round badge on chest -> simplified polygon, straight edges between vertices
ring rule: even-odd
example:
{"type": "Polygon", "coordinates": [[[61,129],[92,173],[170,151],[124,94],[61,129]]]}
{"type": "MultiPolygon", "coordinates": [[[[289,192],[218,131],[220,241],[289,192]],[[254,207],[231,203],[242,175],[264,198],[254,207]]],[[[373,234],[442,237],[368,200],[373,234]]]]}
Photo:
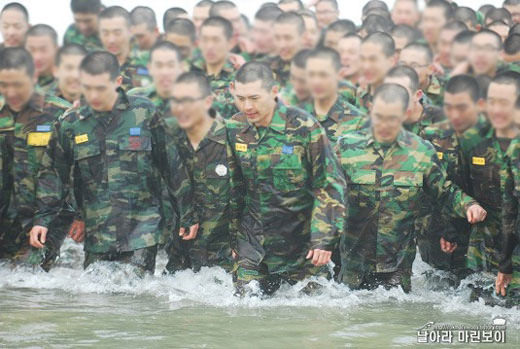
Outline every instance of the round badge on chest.
{"type": "Polygon", "coordinates": [[[215,171],[217,175],[222,176],[226,176],[228,171],[227,167],[225,165],[221,164],[220,164],[216,166],[215,171]]]}

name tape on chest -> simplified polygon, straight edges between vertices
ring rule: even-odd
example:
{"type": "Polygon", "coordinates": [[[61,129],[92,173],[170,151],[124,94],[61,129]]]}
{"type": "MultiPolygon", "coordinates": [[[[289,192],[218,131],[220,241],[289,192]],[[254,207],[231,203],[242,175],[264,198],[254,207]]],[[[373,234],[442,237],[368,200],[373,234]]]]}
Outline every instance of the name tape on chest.
{"type": "Polygon", "coordinates": [[[51,132],[32,132],[28,134],[27,140],[27,144],[31,146],[47,146],[50,140],[51,136],[51,132]]]}
{"type": "Polygon", "coordinates": [[[248,145],[246,144],[240,143],[236,143],[235,146],[235,150],[238,152],[247,152],[248,148],[248,145]]]}
{"type": "Polygon", "coordinates": [[[441,152],[437,152],[437,157],[438,155],[439,160],[443,160],[444,154],[441,152]]]}
{"type": "Polygon", "coordinates": [[[83,134],[81,135],[75,136],[75,142],[76,144],[80,144],[88,142],[88,134],[83,134]]]}
{"type": "Polygon", "coordinates": [[[472,163],[473,165],[484,166],[486,163],[486,159],[482,157],[472,157],[472,163]]]}

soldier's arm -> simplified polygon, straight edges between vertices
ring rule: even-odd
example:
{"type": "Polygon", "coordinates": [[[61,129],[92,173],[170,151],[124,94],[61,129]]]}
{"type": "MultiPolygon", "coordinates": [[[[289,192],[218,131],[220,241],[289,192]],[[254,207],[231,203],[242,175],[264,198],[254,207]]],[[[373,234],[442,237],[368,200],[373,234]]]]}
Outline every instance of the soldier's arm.
{"type": "Polygon", "coordinates": [[[338,240],[339,236],[343,230],[345,209],[345,181],[340,169],[339,163],[326,135],[324,129],[316,124],[310,131],[310,141],[308,145],[308,150],[309,158],[312,170],[312,190],[314,198],[314,202],[311,219],[311,249],[319,249],[331,251],[334,247],[338,240]]]}
{"type": "Polygon", "coordinates": [[[228,137],[228,141],[226,143],[226,149],[229,173],[230,189],[230,244],[233,251],[236,251],[237,245],[236,243],[239,232],[239,224],[242,214],[242,210],[244,206],[245,188],[241,170],[234,151],[232,143],[229,138],[229,133],[227,133],[228,137]]]}

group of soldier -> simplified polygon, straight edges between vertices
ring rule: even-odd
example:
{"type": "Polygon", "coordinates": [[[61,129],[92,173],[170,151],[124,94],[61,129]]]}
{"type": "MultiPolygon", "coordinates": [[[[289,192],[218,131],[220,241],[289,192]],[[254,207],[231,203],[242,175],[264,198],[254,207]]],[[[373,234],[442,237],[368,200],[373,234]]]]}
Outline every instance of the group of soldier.
{"type": "MultiPolygon", "coordinates": [[[[443,0],[429,0],[421,12],[416,0],[397,0],[390,10],[384,1],[370,0],[363,6],[361,26],[340,17],[337,0],[265,2],[250,21],[232,1],[201,0],[194,6],[191,18],[183,8],[170,8],[163,15],[164,32],[160,34],[153,9],[140,5],[130,12],[119,6],[104,7],[99,0],[70,0],[74,21],[65,33],[62,47],[55,30],[47,24],[30,25],[28,11],[17,2],[6,4],[0,12],[0,28],[4,40],[0,52],[0,259],[37,265],[48,271],[55,264],[66,235],[85,246],[84,267],[103,260],[132,264],[140,274],[154,273],[157,250],[164,247],[168,256],[167,272],[218,266],[232,273],[237,293],[243,295],[251,281],[257,281],[265,294],[273,294],[283,283],[294,284],[315,275],[333,279],[354,289],[401,287],[406,293],[411,291],[412,264],[418,249],[423,260],[447,278],[433,281],[456,287],[466,276],[479,275],[471,285],[473,298],[510,306],[519,304],[520,292],[520,0],[505,0],[501,9],[487,4],[476,10],[443,0]]],[[[319,287],[310,281],[304,291],[319,287]]]]}

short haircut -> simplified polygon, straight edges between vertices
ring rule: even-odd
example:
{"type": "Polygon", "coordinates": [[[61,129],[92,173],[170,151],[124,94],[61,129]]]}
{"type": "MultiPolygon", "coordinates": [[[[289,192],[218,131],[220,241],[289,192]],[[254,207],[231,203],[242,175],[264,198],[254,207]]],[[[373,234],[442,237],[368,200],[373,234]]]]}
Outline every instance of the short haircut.
{"type": "Polygon", "coordinates": [[[445,0],[430,0],[426,5],[427,8],[440,8],[443,10],[443,14],[446,20],[448,20],[452,18],[452,11],[453,9],[449,2],[445,0]]]}
{"type": "Polygon", "coordinates": [[[362,15],[364,16],[368,14],[371,10],[378,9],[382,9],[388,12],[389,10],[388,6],[387,5],[384,1],[378,0],[370,0],[363,6],[362,11],[362,15]]]}
{"type": "Polygon", "coordinates": [[[226,10],[232,9],[238,7],[231,1],[223,0],[221,1],[216,1],[211,7],[209,12],[209,16],[215,17],[216,16],[221,16],[221,11],[226,10]]]}
{"type": "Polygon", "coordinates": [[[391,20],[391,14],[389,11],[379,8],[375,8],[370,10],[366,13],[365,17],[367,17],[370,15],[377,15],[385,18],[391,20]]]}
{"type": "Polygon", "coordinates": [[[520,0],[504,0],[503,5],[503,7],[506,6],[520,5],[520,0]]]}
{"type": "Polygon", "coordinates": [[[468,7],[458,7],[455,11],[454,15],[454,19],[460,21],[467,23],[465,22],[470,22],[473,27],[475,27],[478,23],[476,12],[472,9],[468,7]]]}
{"type": "Polygon", "coordinates": [[[247,29],[247,30],[251,29],[251,24],[249,19],[245,14],[241,14],[240,16],[241,20],[247,29]]]}
{"type": "Polygon", "coordinates": [[[401,102],[402,106],[403,112],[407,110],[409,103],[410,97],[408,91],[402,86],[398,84],[390,83],[384,83],[375,90],[373,100],[374,102],[380,98],[387,103],[391,103],[397,101],[401,102]]]}
{"type": "Polygon", "coordinates": [[[302,49],[294,56],[291,62],[291,64],[292,64],[301,69],[304,69],[308,58],[309,54],[312,50],[308,49],[302,49]]]}
{"type": "Polygon", "coordinates": [[[489,21],[493,22],[497,20],[502,20],[506,22],[509,26],[512,24],[512,18],[510,12],[503,8],[494,8],[489,11],[485,16],[485,21],[483,22],[487,23],[489,21]]]}
{"type": "Polygon", "coordinates": [[[477,79],[470,75],[458,75],[449,79],[445,87],[445,93],[453,94],[468,93],[472,101],[475,103],[480,99],[480,87],[477,79]]]}
{"type": "Polygon", "coordinates": [[[504,42],[504,52],[509,55],[514,55],[520,53],[520,34],[513,34],[508,36],[504,42]]]}
{"type": "Polygon", "coordinates": [[[321,59],[329,59],[333,67],[336,71],[338,71],[342,68],[341,62],[341,58],[339,54],[336,50],[330,48],[324,47],[319,47],[309,52],[306,62],[310,59],[314,58],[321,59]]]}
{"type": "Polygon", "coordinates": [[[297,3],[299,8],[297,9],[300,10],[304,9],[304,5],[301,0],[279,0],[278,3],[280,5],[284,4],[297,3]]]}
{"type": "Polygon", "coordinates": [[[392,57],[395,53],[395,44],[393,38],[389,34],[382,32],[377,32],[371,34],[365,38],[364,37],[363,43],[371,43],[381,46],[382,50],[386,57],[392,57]]]}
{"type": "Polygon", "coordinates": [[[196,84],[203,97],[210,96],[212,93],[210,84],[206,76],[199,72],[184,72],[177,78],[175,84],[183,84],[181,83],[189,84],[196,84]]]}
{"type": "Polygon", "coordinates": [[[195,26],[191,20],[184,18],[176,18],[169,22],[165,29],[165,33],[172,33],[184,36],[188,36],[192,42],[196,42],[196,30],[195,26]]]}
{"type": "Polygon", "coordinates": [[[421,39],[422,35],[420,31],[419,30],[408,25],[402,24],[398,25],[393,28],[391,33],[392,37],[406,38],[407,45],[408,44],[409,44],[421,39]]]}
{"type": "Polygon", "coordinates": [[[163,15],[163,28],[166,28],[171,21],[183,15],[188,15],[187,11],[182,8],[178,7],[175,7],[167,9],[163,15]]]}
{"type": "Polygon", "coordinates": [[[261,7],[256,13],[254,18],[256,20],[268,22],[274,22],[275,20],[283,11],[276,6],[264,6],[266,7],[261,7]]]}
{"type": "Polygon", "coordinates": [[[517,96],[519,93],[520,95],[520,73],[512,71],[508,71],[497,74],[492,80],[491,83],[494,83],[502,85],[512,85],[515,87],[517,96]]]}
{"type": "Polygon", "coordinates": [[[275,23],[276,24],[292,24],[297,26],[297,29],[299,34],[303,34],[305,31],[305,23],[302,16],[294,12],[283,12],[276,18],[275,23]]]}
{"type": "Polygon", "coordinates": [[[182,56],[181,52],[177,46],[172,43],[168,41],[159,41],[154,44],[150,50],[150,61],[152,61],[153,55],[155,51],[162,50],[166,50],[171,51],[175,53],[178,61],[181,62],[182,60],[182,56]]]}
{"type": "Polygon", "coordinates": [[[480,7],[479,6],[478,12],[479,12],[485,17],[487,13],[491,10],[497,8],[493,5],[489,4],[485,4],[480,7]]]}
{"type": "Polygon", "coordinates": [[[80,13],[91,14],[96,14],[100,13],[102,9],[102,5],[100,0],[71,0],[71,4],[70,5],[71,9],[74,14],[80,13]]]}
{"type": "Polygon", "coordinates": [[[455,36],[453,41],[452,44],[456,44],[454,43],[461,44],[470,44],[473,37],[475,33],[473,31],[467,30],[459,33],[455,36]]]}
{"type": "Polygon", "coordinates": [[[109,74],[111,80],[115,79],[119,76],[120,72],[120,67],[116,56],[106,51],[95,51],[87,54],[83,59],[80,66],[80,70],[88,74],[93,75],[100,75],[105,73],[109,74]]]}
{"type": "Polygon", "coordinates": [[[333,7],[337,10],[339,9],[338,5],[337,0],[320,0],[316,5],[320,4],[318,3],[323,3],[327,2],[333,5],[333,7]]]}
{"type": "Polygon", "coordinates": [[[424,54],[428,63],[432,63],[434,57],[433,52],[429,46],[429,45],[422,43],[417,42],[408,45],[403,48],[403,52],[405,50],[413,50],[418,51],[424,54]]]}
{"type": "Polygon", "coordinates": [[[417,72],[412,68],[408,66],[403,65],[399,65],[394,67],[387,73],[386,78],[399,78],[406,77],[409,82],[408,87],[413,93],[419,89],[419,78],[417,72]]]}
{"type": "Polygon", "coordinates": [[[100,13],[98,17],[100,21],[103,19],[111,19],[120,17],[124,19],[129,28],[131,24],[131,20],[129,12],[127,10],[120,6],[111,6],[106,8],[100,13]]]}
{"type": "Polygon", "coordinates": [[[509,35],[514,34],[520,34],[520,23],[518,23],[514,25],[510,28],[508,35],[509,33],[509,35]]]}
{"type": "Polygon", "coordinates": [[[79,56],[86,56],[87,52],[87,51],[83,46],[78,44],[71,43],[63,46],[59,49],[56,55],[56,66],[60,65],[63,57],[66,56],[72,55],[79,56]]]}
{"type": "Polygon", "coordinates": [[[335,21],[327,26],[326,30],[329,31],[340,32],[344,34],[355,33],[356,31],[356,26],[352,21],[345,19],[342,19],[335,21]]]}
{"type": "Polygon", "coordinates": [[[444,25],[442,29],[440,30],[456,31],[457,33],[468,30],[468,29],[467,25],[463,22],[462,21],[454,20],[455,21],[451,21],[444,25]]]}
{"type": "Polygon", "coordinates": [[[214,1],[210,0],[202,0],[198,2],[195,6],[196,7],[209,7],[213,5],[214,3],[214,1]]]}
{"type": "Polygon", "coordinates": [[[207,18],[202,24],[200,30],[202,31],[203,28],[208,27],[217,27],[221,28],[223,32],[225,37],[229,40],[233,37],[233,26],[231,22],[224,18],[219,16],[214,16],[207,18]]]}
{"type": "Polygon", "coordinates": [[[144,23],[149,31],[154,31],[157,27],[157,22],[155,13],[150,7],[142,6],[137,6],[130,12],[131,20],[132,25],[139,25],[144,23]]]}
{"type": "Polygon", "coordinates": [[[50,38],[55,46],[58,46],[58,36],[54,28],[46,24],[38,24],[29,28],[26,35],[28,37],[37,37],[46,36],[50,38]]]}
{"type": "Polygon", "coordinates": [[[487,97],[487,91],[491,82],[491,77],[485,74],[480,74],[475,77],[479,87],[479,94],[481,99],[486,99],[487,97]]]}
{"type": "Polygon", "coordinates": [[[474,34],[472,40],[477,37],[481,35],[490,35],[494,37],[495,38],[499,51],[502,47],[502,40],[500,36],[495,32],[488,29],[480,29],[482,30],[474,34]]]}
{"type": "Polygon", "coordinates": [[[369,14],[365,19],[362,24],[361,29],[365,31],[368,35],[379,32],[389,33],[393,29],[394,25],[391,19],[373,14],[369,14]]]}
{"type": "Polygon", "coordinates": [[[0,14],[1,14],[8,10],[12,10],[16,11],[21,12],[27,23],[29,22],[29,14],[25,6],[17,2],[12,2],[5,5],[0,12],[0,14]]]}
{"type": "Polygon", "coordinates": [[[317,27],[318,26],[318,22],[316,14],[313,11],[307,10],[304,9],[297,12],[302,18],[302,19],[305,17],[312,19],[315,23],[317,27]]]}
{"type": "Polygon", "coordinates": [[[253,83],[257,81],[261,81],[261,84],[264,89],[269,90],[277,84],[274,78],[273,73],[269,66],[264,63],[252,61],[245,64],[238,70],[235,77],[235,81],[242,84],[253,83]]]}
{"type": "Polygon", "coordinates": [[[19,47],[7,47],[0,50],[0,70],[24,70],[28,76],[33,77],[35,70],[34,63],[33,59],[31,55],[26,49],[19,47]]]}

